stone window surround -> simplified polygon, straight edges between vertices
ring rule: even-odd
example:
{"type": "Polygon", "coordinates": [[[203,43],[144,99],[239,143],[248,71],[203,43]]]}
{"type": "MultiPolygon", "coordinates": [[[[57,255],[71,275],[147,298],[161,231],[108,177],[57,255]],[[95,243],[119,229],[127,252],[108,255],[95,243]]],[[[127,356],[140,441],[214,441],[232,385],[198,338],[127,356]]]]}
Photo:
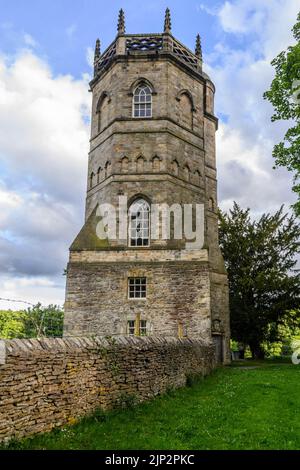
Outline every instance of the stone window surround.
{"type": "Polygon", "coordinates": [[[150,230],[151,224],[150,215],[151,217],[150,211],[150,207],[149,203],[145,198],[141,197],[136,197],[130,204],[128,208],[129,226],[129,230],[130,236],[128,242],[129,247],[134,248],[144,248],[150,246],[150,230]],[[142,237],[136,237],[138,228],[132,225],[133,221],[132,215],[135,213],[130,212],[134,206],[140,202],[147,206],[147,220],[145,219],[146,212],[143,208],[142,212],[142,216],[140,222],[142,225],[141,232],[142,230],[142,237]],[[138,240],[141,240],[141,245],[138,245],[138,240]],[[133,240],[135,240],[135,244],[134,245],[133,240]],[[133,238],[133,232],[135,236],[133,238]],[[144,236],[146,234],[149,236],[144,236]],[[147,221],[147,225],[146,222],[147,221]]]}
{"type": "Polygon", "coordinates": [[[128,320],[127,323],[127,334],[130,336],[143,336],[147,336],[147,320],[143,319],[138,320],[134,319],[135,320],[128,320]],[[136,332],[136,322],[139,321],[139,334],[137,335],[136,332]]]}
{"type": "Polygon", "coordinates": [[[148,84],[141,82],[135,89],[133,94],[132,111],[132,117],[137,119],[142,118],[152,118],[152,107],[153,103],[152,96],[152,88],[148,84]],[[145,100],[142,100],[143,96],[145,96],[145,100]],[[144,110],[144,114],[140,114],[143,112],[144,110]]]}
{"type": "Polygon", "coordinates": [[[144,275],[143,277],[128,277],[128,299],[131,300],[147,300],[147,279],[144,275]]]}

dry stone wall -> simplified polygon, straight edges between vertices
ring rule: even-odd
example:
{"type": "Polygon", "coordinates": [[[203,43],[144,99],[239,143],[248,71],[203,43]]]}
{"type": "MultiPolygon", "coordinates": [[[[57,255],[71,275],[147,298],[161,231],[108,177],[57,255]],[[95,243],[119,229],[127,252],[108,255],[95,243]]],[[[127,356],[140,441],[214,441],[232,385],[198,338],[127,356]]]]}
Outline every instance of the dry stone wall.
{"type": "Polygon", "coordinates": [[[170,389],[184,386],[188,376],[196,375],[203,376],[209,373],[215,365],[213,348],[211,344],[195,340],[157,337],[143,338],[120,337],[116,338],[86,337],[61,339],[5,340],[0,341],[0,440],[4,441],[14,437],[18,438],[42,432],[46,432],[56,427],[72,424],[78,419],[100,408],[109,409],[130,401],[140,402],[149,399],[170,389]]]}

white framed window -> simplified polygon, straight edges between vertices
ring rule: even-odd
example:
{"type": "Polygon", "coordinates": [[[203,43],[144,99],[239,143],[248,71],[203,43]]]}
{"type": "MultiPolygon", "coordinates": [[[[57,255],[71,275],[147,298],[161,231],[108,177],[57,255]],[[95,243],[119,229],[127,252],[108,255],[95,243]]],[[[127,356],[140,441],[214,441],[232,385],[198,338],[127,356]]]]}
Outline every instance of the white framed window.
{"type": "Polygon", "coordinates": [[[136,321],[134,320],[128,320],[127,325],[127,332],[129,336],[136,336],[134,335],[142,336],[146,336],[147,334],[147,321],[145,320],[140,320],[139,325],[139,330],[137,333],[136,328],[136,321]]]}
{"type": "Polygon", "coordinates": [[[133,97],[133,117],[138,118],[152,117],[152,90],[148,85],[142,84],[135,89],[133,97]]]}
{"type": "Polygon", "coordinates": [[[128,295],[129,299],[146,299],[147,291],[147,282],[146,277],[136,277],[134,278],[129,278],[128,281],[128,295]]]}
{"type": "Polygon", "coordinates": [[[129,336],[131,336],[135,335],[135,321],[133,320],[129,320],[127,324],[127,331],[129,336]]]}
{"type": "Polygon", "coordinates": [[[146,336],[147,334],[147,321],[145,320],[140,320],[140,331],[139,329],[140,336],[146,336]]]}
{"type": "Polygon", "coordinates": [[[138,199],[132,203],[129,209],[129,245],[132,247],[144,247],[150,245],[150,207],[147,201],[143,199],[138,199]]]}

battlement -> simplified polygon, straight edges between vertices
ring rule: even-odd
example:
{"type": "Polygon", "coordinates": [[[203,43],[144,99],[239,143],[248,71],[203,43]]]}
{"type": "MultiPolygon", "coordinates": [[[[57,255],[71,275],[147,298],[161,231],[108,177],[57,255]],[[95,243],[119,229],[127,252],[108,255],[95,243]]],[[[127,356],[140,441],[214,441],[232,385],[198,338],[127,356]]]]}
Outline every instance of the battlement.
{"type": "Polygon", "coordinates": [[[94,78],[91,83],[91,85],[107,70],[116,59],[135,57],[147,58],[152,56],[161,57],[167,55],[202,76],[208,77],[202,71],[202,51],[199,33],[196,38],[195,52],[193,52],[174,37],[171,33],[171,23],[169,10],[167,9],[166,13],[164,31],[163,33],[133,34],[125,34],[125,18],[123,10],[119,11],[118,34],[115,39],[101,55],[100,49],[100,40],[97,39],[96,44],[94,62],[94,78]]]}
{"type": "Polygon", "coordinates": [[[124,55],[128,57],[133,56],[140,56],[148,57],[149,55],[159,55],[168,54],[188,67],[201,74],[202,70],[202,59],[198,57],[179,41],[170,34],[133,34],[122,36],[124,46],[122,50],[117,51],[117,45],[121,38],[117,37],[101,55],[95,58],[94,75],[94,79],[99,77],[112,63],[117,58],[124,55]]]}

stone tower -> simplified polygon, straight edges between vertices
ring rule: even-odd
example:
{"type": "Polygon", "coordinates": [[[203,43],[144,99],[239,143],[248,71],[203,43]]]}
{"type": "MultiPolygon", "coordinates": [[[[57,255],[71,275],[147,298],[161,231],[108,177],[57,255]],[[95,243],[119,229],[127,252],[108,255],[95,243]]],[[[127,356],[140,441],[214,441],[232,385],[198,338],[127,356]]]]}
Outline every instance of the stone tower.
{"type": "Polygon", "coordinates": [[[160,34],[126,34],[124,11],[120,11],[116,38],[101,55],[100,40],[96,42],[93,79],[90,84],[93,97],[91,125],[91,141],[88,169],[85,224],[71,246],[67,275],[64,335],[156,335],[201,338],[215,343],[218,361],[229,361],[229,318],[227,277],[218,241],[216,160],[215,155],[215,137],[218,121],[214,114],[214,85],[202,68],[202,55],[200,35],[197,39],[194,53],[172,36],[170,12],[166,9],[164,32],[160,34]],[[187,249],[186,234],[175,239],[175,213],[170,212],[170,237],[154,238],[152,231],[152,205],[158,204],[183,208],[185,204],[204,206],[204,244],[187,249]],[[109,204],[116,208],[116,227],[120,229],[120,199],[125,205],[126,220],[129,226],[122,238],[99,237],[97,230],[105,214],[99,212],[99,204],[109,204]]]}

